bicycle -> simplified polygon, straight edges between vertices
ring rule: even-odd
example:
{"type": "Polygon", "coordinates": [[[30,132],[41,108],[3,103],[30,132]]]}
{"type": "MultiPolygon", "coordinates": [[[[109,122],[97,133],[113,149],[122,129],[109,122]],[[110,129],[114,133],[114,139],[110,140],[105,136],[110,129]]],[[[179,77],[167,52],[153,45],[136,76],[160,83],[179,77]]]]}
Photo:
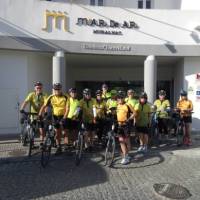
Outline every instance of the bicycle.
{"type": "Polygon", "coordinates": [[[86,130],[84,123],[82,122],[79,129],[77,141],[76,139],[75,144],[75,165],[78,166],[80,164],[82,157],[83,150],[85,142],[84,141],[85,134],[86,130]]]}
{"type": "Polygon", "coordinates": [[[41,164],[44,169],[47,166],[50,159],[51,151],[52,147],[56,147],[55,134],[55,130],[52,124],[52,120],[51,120],[47,118],[44,121],[46,128],[46,137],[43,145],[41,151],[41,164]]]}
{"type": "Polygon", "coordinates": [[[31,120],[30,116],[35,116],[39,115],[37,113],[25,112],[25,111],[21,114],[23,114],[23,123],[22,127],[23,125],[21,132],[21,139],[23,146],[26,146],[27,142],[29,144],[28,155],[30,158],[32,154],[32,150],[34,146],[34,141],[35,135],[38,131],[38,124],[36,120],[31,120]]]}

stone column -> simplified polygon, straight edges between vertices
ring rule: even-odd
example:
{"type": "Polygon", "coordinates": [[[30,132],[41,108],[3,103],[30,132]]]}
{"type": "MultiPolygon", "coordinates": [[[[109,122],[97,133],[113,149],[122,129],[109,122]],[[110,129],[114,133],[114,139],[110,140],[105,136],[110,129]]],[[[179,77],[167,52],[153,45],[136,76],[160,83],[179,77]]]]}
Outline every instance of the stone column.
{"type": "Polygon", "coordinates": [[[157,82],[157,63],[156,59],[154,55],[149,55],[146,59],[144,63],[144,91],[147,93],[148,97],[148,101],[151,103],[153,103],[156,98],[157,82]]]}
{"type": "Polygon", "coordinates": [[[63,92],[66,92],[66,72],[65,59],[65,55],[63,51],[57,51],[53,57],[53,71],[52,69],[53,73],[52,76],[53,84],[56,83],[60,83],[62,84],[63,92]]]}

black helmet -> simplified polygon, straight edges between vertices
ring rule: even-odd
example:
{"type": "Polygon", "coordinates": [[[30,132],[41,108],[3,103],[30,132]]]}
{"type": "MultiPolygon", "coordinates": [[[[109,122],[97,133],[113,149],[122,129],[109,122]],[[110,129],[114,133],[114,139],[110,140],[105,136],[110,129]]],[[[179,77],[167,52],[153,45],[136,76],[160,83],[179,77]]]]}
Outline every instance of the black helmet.
{"type": "Polygon", "coordinates": [[[187,96],[187,92],[186,91],[182,89],[180,92],[180,95],[183,96],[187,96]]]}
{"type": "Polygon", "coordinates": [[[53,85],[53,89],[56,90],[60,90],[62,87],[61,83],[54,83],[53,85]]]}
{"type": "Polygon", "coordinates": [[[121,90],[120,89],[117,93],[117,98],[125,98],[125,92],[121,90]]]}
{"type": "Polygon", "coordinates": [[[166,92],[164,90],[160,90],[158,94],[161,96],[166,96],[166,92]]]}
{"type": "Polygon", "coordinates": [[[35,88],[37,86],[42,86],[43,84],[42,83],[38,81],[39,82],[35,82],[34,84],[35,88]]]}
{"type": "Polygon", "coordinates": [[[142,92],[140,95],[140,98],[144,98],[147,99],[148,97],[147,98],[147,93],[146,92],[142,92]]]}
{"type": "Polygon", "coordinates": [[[91,94],[91,90],[87,88],[86,87],[83,91],[83,95],[90,95],[91,94]]]}
{"type": "Polygon", "coordinates": [[[69,93],[74,92],[72,93],[76,93],[76,88],[70,88],[68,91],[69,93]]]}
{"type": "Polygon", "coordinates": [[[95,94],[97,95],[95,96],[99,95],[102,95],[102,91],[101,90],[97,90],[95,94]]]}

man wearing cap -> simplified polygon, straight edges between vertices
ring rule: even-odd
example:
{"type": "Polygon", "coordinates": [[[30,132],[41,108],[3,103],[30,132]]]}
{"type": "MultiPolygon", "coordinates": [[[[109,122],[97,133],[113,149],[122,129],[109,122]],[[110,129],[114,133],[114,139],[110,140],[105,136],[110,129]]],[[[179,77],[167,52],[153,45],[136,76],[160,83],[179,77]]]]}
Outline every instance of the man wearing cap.
{"type": "Polygon", "coordinates": [[[186,145],[191,145],[192,143],[190,135],[191,135],[191,130],[192,116],[191,116],[193,109],[193,105],[192,101],[188,99],[188,95],[186,91],[182,90],[181,89],[180,95],[180,99],[177,103],[177,108],[178,110],[179,108],[181,117],[184,122],[185,126],[184,127],[184,139],[183,143],[186,145]]]}
{"type": "Polygon", "coordinates": [[[154,104],[157,108],[157,111],[156,109],[158,116],[158,122],[159,134],[162,134],[163,129],[164,131],[164,133],[167,137],[168,133],[168,120],[169,114],[168,114],[170,110],[170,103],[168,99],[166,99],[166,92],[164,90],[160,90],[158,94],[159,98],[156,100],[155,100],[154,104]]]}
{"type": "MultiPolygon", "coordinates": [[[[22,114],[24,111],[29,102],[30,106],[30,112],[38,114],[42,106],[47,98],[47,94],[43,93],[43,84],[40,82],[36,82],[34,85],[34,91],[29,93],[24,101],[21,106],[20,111],[22,114]]],[[[41,143],[40,145],[42,146],[44,140],[45,134],[44,128],[44,124],[41,122],[40,124],[39,122],[39,126],[40,136],[41,143]]],[[[31,116],[32,120],[34,119],[34,116],[31,116]]]]}
{"type": "Polygon", "coordinates": [[[134,97],[134,91],[131,89],[130,88],[127,92],[127,97],[125,98],[125,102],[130,105],[134,108],[136,104],[137,102],[138,104],[138,100],[134,97]]]}
{"type": "Polygon", "coordinates": [[[56,141],[57,147],[56,154],[60,154],[62,152],[61,143],[61,138],[62,134],[61,125],[63,126],[63,130],[65,138],[64,144],[68,144],[68,140],[66,128],[66,122],[68,105],[68,100],[66,96],[62,93],[62,86],[60,83],[56,83],[54,84],[53,85],[53,94],[49,96],[40,110],[39,115],[40,119],[41,118],[44,111],[48,106],[50,106],[52,107],[53,119],[53,123],[55,128],[56,136],[56,141]]]}

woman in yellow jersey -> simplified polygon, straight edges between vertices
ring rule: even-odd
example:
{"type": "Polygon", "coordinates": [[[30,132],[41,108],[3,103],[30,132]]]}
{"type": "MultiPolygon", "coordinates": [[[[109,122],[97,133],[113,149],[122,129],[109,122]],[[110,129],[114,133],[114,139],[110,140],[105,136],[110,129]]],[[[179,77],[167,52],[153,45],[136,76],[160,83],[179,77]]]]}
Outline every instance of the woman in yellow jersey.
{"type": "Polygon", "coordinates": [[[138,152],[147,152],[148,139],[148,135],[149,131],[148,131],[150,120],[150,116],[151,108],[147,101],[147,94],[144,92],[142,92],[139,98],[139,103],[136,104],[134,109],[136,113],[135,114],[136,125],[136,129],[139,134],[140,143],[140,147],[138,148],[138,152]]]}
{"type": "Polygon", "coordinates": [[[129,163],[130,162],[130,158],[128,154],[131,149],[130,138],[130,126],[134,124],[130,122],[134,117],[134,110],[131,105],[126,104],[125,99],[125,94],[123,91],[119,91],[117,97],[117,103],[118,103],[116,112],[117,116],[118,130],[120,146],[122,151],[123,157],[121,163],[121,164],[125,165],[129,163]]]}
{"type": "Polygon", "coordinates": [[[191,136],[191,129],[192,117],[191,115],[193,110],[193,106],[192,101],[188,99],[187,94],[187,92],[183,90],[181,90],[180,95],[180,99],[177,103],[177,108],[178,110],[179,108],[181,117],[184,122],[185,126],[184,127],[184,141],[183,141],[185,145],[190,145],[192,144],[190,134],[191,136]]]}

